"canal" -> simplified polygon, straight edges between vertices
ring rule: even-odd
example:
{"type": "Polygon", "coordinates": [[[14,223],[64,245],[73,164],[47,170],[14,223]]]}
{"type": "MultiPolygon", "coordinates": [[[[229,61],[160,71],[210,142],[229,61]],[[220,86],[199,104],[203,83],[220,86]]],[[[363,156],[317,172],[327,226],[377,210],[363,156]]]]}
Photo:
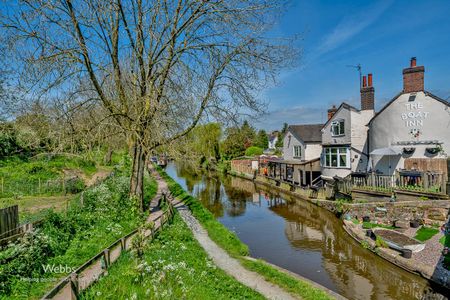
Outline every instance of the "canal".
{"type": "Polygon", "coordinates": [[[343,230],[341,222],[331,213],[306,201],[297,200],[271,192],[265,187],[256,186],[250,181],[234,177],[196,174],[183,167],[170,163],[165,171],[184,188],[203,203],[223,225],[235,232],[243,242],[249,246],[251,257],[260,258],[317,282],[333,290],[350,299],[420,299],[424,296],[438,295],[437,290],[433,290],[427,280],[403,270],[387,262],[359,245],[343,230]]]}

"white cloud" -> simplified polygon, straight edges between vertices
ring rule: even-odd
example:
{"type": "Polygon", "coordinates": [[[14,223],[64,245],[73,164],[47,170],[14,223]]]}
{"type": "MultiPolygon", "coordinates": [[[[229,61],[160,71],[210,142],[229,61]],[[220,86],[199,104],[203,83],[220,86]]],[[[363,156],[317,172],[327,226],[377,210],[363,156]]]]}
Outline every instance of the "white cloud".
{"type": "Polygon", "coordinates": [[[385,1],[377,3],[376,5],[364,9],[362,12],[345,16],[336,26],[332,31],[323,38],[320,44],[314,52],[311,59],[317,58],[339,47],[361,32],[379,18],[385,10],[391,6],[392,1],[385,1]]]}

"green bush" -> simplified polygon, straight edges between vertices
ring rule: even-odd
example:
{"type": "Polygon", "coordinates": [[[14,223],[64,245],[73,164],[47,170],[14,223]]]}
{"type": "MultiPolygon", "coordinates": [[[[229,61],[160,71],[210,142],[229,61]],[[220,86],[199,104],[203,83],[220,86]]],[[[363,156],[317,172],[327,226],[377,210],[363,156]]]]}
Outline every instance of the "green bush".
{"type": "Polygon", "coordinates": [[[251,146],[245,150],[245,155],[248,156],[258,156],[263,154],[263,149],[259,147],[255,146],[251,146]]]}
{"type": "Polygon", "coordinates": [[[85,189],[85,185],[84,181],[81,178],[75,177],[67,180],[66,179],[65,185],[66,193],[76,194],[84,190],[85,189]]]}

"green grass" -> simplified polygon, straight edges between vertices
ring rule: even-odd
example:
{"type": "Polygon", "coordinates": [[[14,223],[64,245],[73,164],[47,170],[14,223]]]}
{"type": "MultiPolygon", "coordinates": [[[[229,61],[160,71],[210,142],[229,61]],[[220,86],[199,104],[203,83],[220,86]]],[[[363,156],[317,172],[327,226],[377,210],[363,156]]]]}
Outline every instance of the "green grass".
{"type": "Polygon", "coordinates": [[[277,285],[281,287],[292,294],[300,296],[301,299],[310,300],[317,300],[334,299],[322,290],[314,287],[307,282],[299,280],[287,274],[280,271],[261,260],[256,260],[256,261],[245,259],[241,259],[241,263],[248,269],[258,273],[262,275],[266,280],[277,285]]]}
{"type": "Polygon", "coordinates": [[[427,227],[422,226],[416,233],[417,234],[413,237],[416,239],[423,242],[430,239],[431,238],[439,232],[439,229],[427,227]]]}
{"type": "Polygon", "coordinates": [[[363,226],[362,224],[363,229],[381,228],[391,229],[395,229],[395,227],[393,226],[381,224],[379,224],[368,222],[363,222],[363,226]]]}
{"type": "Polygon", "coordinates": [[[449,247],[450,249],[450,234],[445,234],[447,235],[442,236],[439,240],[440,243],[446,247],[449,247]]]}
{"type": "Polygon", "coordinates": [[[195,239],[189,229],[176,213],[172,223],[156,236],[156,239],[147,245],[142,259],[135,258],[131,253],[125,253],[108,271],[108,275],[102,278],[94,285],[81,295],[81,299],[264,299],[259,293],[243,285],[216,267],[195,239]]]}
{"type": "Polygon", "coordinates": [[[173,194],[182,199],[202,225],[207,230],[209,237],[232,256],[241,260],[244,267],[259,273],[269,281],[280,286],[288,291],[298,295],[305,299],[332,299],[326,292],[307,283],[282,272],[266,264],[261,261],[253,262],[243,259],[242,256],[248,255],[248,246],[241,242],[235,233],[230,232],[226,227],[216,220],[211,212],[204,207],[199,200],[191,196],[178,184],[169,176],[159,168],[160,173],[167,182],[170,190],[173,194]]]}
{"type": "MultiPolygon", "coordinates": [[[[74,267],[79,266],[122,236],[135,229],[144,217],[138,211],[136,204],[132,203],[128,197],[129,179],[125,174],[118,172],[116,177],[107,180],[99,185],[87,190],[84,194],[84,206],[80,205],[80,195],[72,202],[67,212],[61,213],[51,211],[46,215],[40,230],[34,231],[23,240],[20,245],[12,245],[4,251],[0,251],[0,299],[34,299],[39,298],[53,286],[56,282],[31,282],[22,280],[22,278],[44,279],[53,278],[61,278],[67,274],[60,274],[44,273],[42,264],[59,265],[74,267]]],[[[146,177],[145,197],[153,197],[156,190],[156,182],[146,177]]]]}

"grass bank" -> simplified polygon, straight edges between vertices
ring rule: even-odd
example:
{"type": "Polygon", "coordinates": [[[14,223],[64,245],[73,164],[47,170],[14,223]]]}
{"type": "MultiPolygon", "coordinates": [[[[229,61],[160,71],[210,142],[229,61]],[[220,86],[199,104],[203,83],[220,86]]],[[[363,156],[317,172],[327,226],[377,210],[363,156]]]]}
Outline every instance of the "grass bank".
{"type": "MultiPolygon", "coordinates": [[[[56,212],[50,209],[38,229],[25,235],[20,241],[10,245],[0,253],[0,299],[35,299],[40,297],[61,278],[65,276],[67,272],[59,273],[46,271],[43,266],[66,266],[70,268],[76,268],[116,240],[134,229],[141,224],[144,215],[139,212],[138,205],[129,199],[129,177],[126,171],[119,170],[128,170],[129,166],[125,163],[117,172],[115,176],[92,188],[85,191],[82,202],[78,194],[66,212],[56,212]]],[[[146,197],[150,199],[156,190],[156,182],[146,176],[146,197]]]]}
{"type": "Polygon", "coordinates": [[[306,281],[302,281],[278,270],[267,264],[262,261],[251,261],[245,260],[241,257],[248,255],[248,246],[241,242],[235,233],[230,232],[226,227],[216,220],[212,214],[203,206],[199,200],[189,194],[177,183],[163,171],[159,169],[160,173],[167,182],[170,190],[174,195],[183,200],[185,204],[189,207],[193,214],[207,231],[210,238],[232,256],[241,260],[243,266],[250,270],[261,274],[266,280],[275,284],[294,294],[299,296],[303,299],[311,300],[320,299],[333,299],[329,294],[322,290],[313,286],[306,281]]]}
{"type": "Polygon", "coordinates": [[[178,214],[176,214],[171,225],[164,228],[151,243],[147,244],[142,258],[137,258],[131,253],[124,254],[108,271],[108,275],[102,278],[94,285],[81,295],[81,299],[264,299],[260,294],[238,282],[223,271],[217,268],[194,238],[191,232],[182,220],[178,214]]]}

